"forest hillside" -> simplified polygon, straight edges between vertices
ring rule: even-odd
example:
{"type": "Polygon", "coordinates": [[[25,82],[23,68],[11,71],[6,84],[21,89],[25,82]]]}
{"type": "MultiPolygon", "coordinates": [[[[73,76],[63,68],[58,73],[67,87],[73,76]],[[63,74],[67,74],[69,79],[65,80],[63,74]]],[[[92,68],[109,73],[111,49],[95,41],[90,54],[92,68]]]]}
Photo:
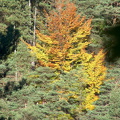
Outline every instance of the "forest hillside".
{"type": "Polygon", "coordinates": [[[120,1],[118,0],[44,0],[0,0],[0,120],[120,120],[120,1]]]}

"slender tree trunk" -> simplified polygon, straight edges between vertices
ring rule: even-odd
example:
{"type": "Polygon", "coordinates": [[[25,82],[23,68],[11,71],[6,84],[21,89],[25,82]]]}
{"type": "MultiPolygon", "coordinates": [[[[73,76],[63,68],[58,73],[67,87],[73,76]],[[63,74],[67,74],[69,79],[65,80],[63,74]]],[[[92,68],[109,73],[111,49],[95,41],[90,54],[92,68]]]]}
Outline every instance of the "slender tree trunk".
{"type": "Polygon", "coordinates": [[[33,38],[34,36],[33,42],[33,46],[37,45],[36,44],[36,31],[35,33],[36,29],[36,19],[37,9],[35,5],[34,10],[34,31],[33,38]]]}
{"type": "MultiPolygon", "coordinates": [[[[34,10],[34,14],[33,19],[34,17],[34,21],[33,26],[34,24],[33,29],[33,43],[32,41],[33,46],[36,46],[36,31],[35,33],[36,29],[36,10],[37,12],[36,7],[35,5],[34,10]]],[[[33,56],[33,60],[31,64],[32,66],[33,71],[35,68],[35,60],[33,56]]]]}
{"type": "MultiPolygon", "coordinates": [[[[35,0],[34,2],[36,3],[33,4],[32,5],[31,0],[29,0],[30,14],[30,18],[31,16],[32,11],[34,11],[33,14],[33,21],[31,23],[33,22],[33,28],[32,26],[33,33],[33,37],[32,42],[31,42],[34,47],[36,44],[36,31],[35,33],[36,29],[36,13],[37,15],[36,11],[37,13],[36,2],[35,0]]],[[[35,58],[33,56],[33,59],[31,63],[32,69],[36,68],[35,67],[35,58]]]]}
{"type": "MultiPolygon", "coordinates": [[[[15,68],[15,81],[18,81],[18,72],[17,63],[16,61],[15,68]]],[[[14,53],[15,55],[17,51],[17,48],[15,48],[14,53]]],[[[14,24],[14,38],[15,36],[15,28],[16,28],[14,24]]],[[[15,41],[15,46],[17,46],[17,43],[15,41]]]]}
{"type": "MultiPolygon", "coordinates": [[[[30,24],[31,28],[30,26],[32,32],[32,25],[31,14],[32,13],[31,10],[31,0],[29,0],[28,4],[29,8],[29,18],[30,24]]],[[[30,42],[31,44],[33,40],[31,38],[30,42]]],[[[34,33],[32,33],[32,34],[33,34],[34,33]]]]}

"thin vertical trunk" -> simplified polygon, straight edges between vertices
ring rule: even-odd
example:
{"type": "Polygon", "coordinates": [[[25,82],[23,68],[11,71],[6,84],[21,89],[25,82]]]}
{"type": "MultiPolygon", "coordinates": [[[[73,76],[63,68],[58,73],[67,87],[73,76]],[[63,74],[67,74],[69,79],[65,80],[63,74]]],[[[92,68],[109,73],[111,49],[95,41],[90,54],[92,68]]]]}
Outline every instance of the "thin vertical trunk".
{"type": "MultiPolygon", "coordinates": [[[[29,5],[29,14],[30,24],[30,26],[32,22],[31,19],[31,1],[29,0],[28,7],[29,5]]],[[[32,29],[32,28],[31,27],[31,29],[32,29]]]]}
{"type": "Polygon", "coordinates": [[[36,31],[35,33],[36,29],[36,14],[37,10],[36,9],[36,5],[34,8],[34,30],[33,39],[34,37],[33,42],[33,46],[37,45],[36,44],[36,31]]]}
{"type": "Polygon", "coordinates": [[[29,7],[31,7],[31,1],[29,0],[29,7]]]}
{"type": "MultiPolygon", "coordinates": [[[[31,10],[32,12],[31,7],[31,0],[29,0],[28,4],[29,8],[29,17],[30,27],[31,25],[30,29],[31,31],[29,32],[32,32],[32,23],[31,14],[32,14],[31,10]]],[[[34,41],[31,39],[30,42],[31,43],[34,41]]]]}
{"type": "MultiPolygon", "coordinates": [[[[37,8],[36,8],[36,0],[35,3],[33,4],[30,3],[31,6],[30,6],[31,8],[35,12],[33,13],[33,40],[32,40],[32,44],[33,46],[36,46],[36,14],[37,14],[37,8]],[[32,5],[34,5],[32,6],[32,5]]],[[[31,63],[32,68],[34,70],[35,69],[35,58],[33,57],[33,59],[31,63]]],[[[29,1],[30,2],[30,0],[29,1]]]]}
{"type": "MultiPolygon", "coordinates": [[[[15,68],[15,81],[18,81],[18,72],[17,63],[16,61],[15,68]]],[[[15,48],[14,53],[15,55],[17,51],[17,48],[15,48]]],[[[14,26],[14,38],[15,36],[15,24],[14,26]]],[[[15,46],[17,46],[17,43],[15,41],[15,46]]]]}
{"type": "MultiPolygon", "coordinates": [[[[34,29],[33,34],[33,43],[32,41],[33,46],[36,46],[36,5],[34,8],[34,17],[33,15],[34,19],[34,22],[33,31],[34,29]]],[[[33,71],[35,68],[35,60],[33,56],[33,60],[31,64],[32,66],[33,71]]]]}

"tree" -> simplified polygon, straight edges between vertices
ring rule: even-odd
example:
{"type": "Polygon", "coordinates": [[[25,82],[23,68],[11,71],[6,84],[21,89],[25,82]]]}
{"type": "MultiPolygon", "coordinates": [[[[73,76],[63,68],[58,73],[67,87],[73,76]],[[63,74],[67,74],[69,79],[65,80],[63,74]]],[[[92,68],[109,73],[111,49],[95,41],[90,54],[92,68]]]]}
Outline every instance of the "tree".
{"type": "Polygon", "coordinates": [[[38,35],[39,41],[40,42],[35,45],[37,46],[32,46],[29,44],[25,42],[27,45],[29,49],[31,49],[32,54],[35,55],[38,60],[40,65],[43,66],[55,68],[56,70],[61,72],[63,70],[64,72],[69,71],[78,67],[78,66],[82,67],[83,73],[84,75],[83,80],[86,84],[85,90],[86,94],[86,98],[82,105],[85,106],[81,109],[94,109],[94,106],[91,104],[98,99],[99,90],[100,86],[103,82],[105,80],[106,72],[106,68],[103,64],[104,58],[104,54],[102,50],[96,55],[94,53],[90,53],[90,54],[86,52],[86,48],[90,42],[89,42],[87,37],[90,33],[91,27],[90,28],[91,20],[92,19],[85,20],[85,17],[80,17],[76,12],[76,8],[73,3],[69,2],[67,3],[63,0],[60,2],[56,1],[56,11],[53,11],[46,15],[48,21],[48,25],[49,35],[45,35],[41,33],[38,31],[36,31],[38,35]]]}
{"type": "Polygon", "coordinates": [[[16,52],[15,54],[15,52],[11,53],[7,59],[8,60],[1,60],[0,63],[1,61],[0,68],[0,86],[1,88],[0,95],[1,93],[0,97],[2,98],[9,94],[11,94],[14,90],[15,89],[14,86],[20,82],[22,80],[23,76],[27,74],[31,71],[32,71],[31,66],[32,59],[28,50],[26,46],[26,45],[21,42],[20,42],[17,47],[16,52]]]}
{"type": "Polygon", "coordinates": [[[106,70],[107,70],[105,66],[103,66],[104,56],[103,51],[100,51],[98,54],[93,57],[92,55],[87,53],[83,54],[82,54],[84,59],[83,60],[82,66],[83,65],[84,67],[83,68],[84,72],[83,73],[85,76],[84,80],[86,84],[85,93],[86,91],[86,98],[84,103],[82,104],[85,104],[85,109],[93,110],[95,106],[93,105],[92,105],[94,101],[98,100],[99,98],[98,96],[100,92],[100,87],[106,79],[106,70]]]}
{"type": "Polygon", "coordinates": [[[8,1],[10,0],[5,0],[1,2],[0,1],[1,11],[1,17],[0,24],[1,28],[2,28],[4,29],[0,29],[4,32],[5,32],[7,27],[11,25],[13,25],[15,29],[17,29],[20,33],[21,37],[23,37],[26,41],[27,39],[31,40],[31,36],[32,32],[30,28],[32,27],[32,25],[30,21],[29,8],[28,2],[26,0],[22,0],[14,1],[16,0],[8,1]]]}
{"type": "Polygon", "coordinates": [[[22,77],[23,80],[24,78],[25,82],[22,87],[23,88],[20,88],[21,84],[22,81],[14,86],[13,85],[13,90],[10,95],[6,95],[6,99],[4,99],[4,97],[0,99],[0,119],[5,118],[3,119],[21,120],[24,118],[25,120],[32,119],[43,119],[50,120],[48,119],[55,120],[53,119],[66,120],[73,120],[77,118],[80,112],[80,108],[79,108],[84,97],[83,93],[82,92],[83,87],[83,83],[79,82],[80,80],[78,76],[76,76],[76,71],[71,71],[71,73],[68,73],[64,75],[60,75],[59,80],[60,78],[59,82],[55,82],[57,77],[59,76],[55,74],[56,71],[50,68],[46,67],[39,67],[34,71],[22,77]],[[79,91],[79,86],[81,86],[79,91]],[[72,86],[71,88],[71,84],[72,82],[72,86]]]}
{"type": "MultiPolygon", "coordinates": [[[[92,17],[92,24],[91,22],[92,28],[91,33],[91,37],[90,37],[92,42],[89,46],[88,50],[90,51],[94,51],[98,52],[100,48],[101,49],[102,48],[105,43],[104,44],[105,39],[104,38],[104,33],[103,35],[105,28],[107,28],[109,26],[113,26],[117,24],[119,25],[120,23],[120,12],[119,7],[118,3],[119,5],[119,0],[115,0],[115,2],[112,0],[103,0],[105,1],[101,0],[97,1],[97,0],[73,0],[77,7],[77,12],[81,14],[82,15],[86,16],[88,18],[92,17]]],[[[106,44],[109,44],[109,41],[107,41],[106,44]]]]}
{"type": "Polygon", "coordinates": [[[81,17],[81,16],[76,14],[76,8],[74,4],[73,3],[69,3],[65,4],[64,2],[66,2],[63,0],[63,1],[56,3],[56,8],[57,12],[55,11],[51,11],[50,14],[46,14],[48,27],[49,33],[49,35],[44,35],[37,31],[36,32],[40,41],[40,45],[38,42],[35,47],[30,45],[31,44],[27,44],[30,49],[31,49],[34,55],[35,52],[37,59],[38,59],[40,64],[44,66],[48,66],[53,67],[59,70],[62,70],[69,71],[73,68],[77,67],[78,64],[76,63],[81,62],[80,55],[81,57],[81,49],[83,49],[90,43],[87,41],[87,37],[90,33],[91,27],[90,28],[91,20],[92,19],[85,20],[85,17],[81,17]],[[66,7],[66,9],[63,8],[66,7]]]}
{"type": "Polygon", "coordinates": [[[120,87],[119,89],[120,82],[119,81],[115,83],[117,84],[115,85],[113,90],[111,92],[110,96],[110,100],[109,111],[108,112],[110,116],[110,119],[115,120],[120,119],[120,93],[119,95],[120,91],[120,87]]]}
{"type": "Polygon", "coordinates": [[[120,82],[119,80],[120,76],[119,63],[120,62],[118,59],[118,61],[113,64],[115,65],[109,65],[108,71],[107,74],[107,79],[109,79],[109,81],[104,82],[101,86],[99,96],[99,100],[98,100],[95,102],[94,103],[96,107],[95,108],[93,111],[88,111],[88,113],[86,115],[86,119],[90,118],[88,119],[93,120],[93,119],[102,120],[115,120],[119,119],[120,116],[119,115],[120,110],[119,107],[120,102],[119,99],[120,96],[119,95],[120,88],[119,87],[120,82]]]}

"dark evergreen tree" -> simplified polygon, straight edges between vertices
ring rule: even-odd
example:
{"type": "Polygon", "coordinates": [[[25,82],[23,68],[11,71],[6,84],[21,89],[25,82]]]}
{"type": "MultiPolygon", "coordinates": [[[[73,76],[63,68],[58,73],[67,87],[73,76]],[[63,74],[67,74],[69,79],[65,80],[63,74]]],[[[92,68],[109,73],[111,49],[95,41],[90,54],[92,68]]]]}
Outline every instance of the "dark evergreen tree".
{"type": "MultiPolygon", "coordinates": [[[[82,103],[82,101],[84,97],[83,93],[81,91],[82,91],[82,87],[84,83],[77,83],[75,82],[80,80],[76,76],[76,71],[62,75],[59,76],[55,74],[55,71],[48,68],[42,67],[40,67],[36,69],[36,71],[30,73],[23,79],[26,79],[26,83],[24,84],[22,88],[16,89],[15,90],[11,92],[11,95],[7,95],[6,98],[1,98],[0,103],[0,119],[5,118],[3,119],[22,120],[22,119],[26,120],[30,119],[35,120],[55,120],[53,119],[60,120],[72,120],[76,119],[77,120],[80,113],[80,99],[82,103]],[[79,86],[81,86],[80,91],[76,91],[79,86]]],[[[12,88],[18,88],[20,85],[20,83],[16,85],[12,88]]]]}
{"type": "Polygon", "coordinates": [[[23,38],[24,36],[24,39],[31,40],[31,36],[32,32],[30,28],[32,27],[32,25],[30,21],[31,17],[30,19],[31,16],[29,14],[29,6],[27,1],[25,0],[14,0],[8,1],[10,0],[4,0],[3,2],[3,0],[0,2],[0,6],[1,12],[0,10],[1,16],[0,25],[2,29],[0,30],[2,31],[6,31],[7,26],[13,25],[14,26],[13,28],[18,30],[20,33],[23,38]]]}
{"type": "Polygon", "coordinates": [[[119,84],[120,86],[120,81],[118,82],[117,82],[115,86],[110,95],[110,102],[109,111],[110,119],[113,120],[119,120],[120,118],[120,89],[119,84]]]}
{"type": "Polygon", "coordinates": [[[71,0],[74,1],[76,4],[78,9],[78,13],[80,13],[82,15],[87,16],[87,18],[91,18],[91,17],[93,18],[92,23],[92,28],[91,35],[92,45],[91,43],[89,47],[89,51],[91,51],[98,52],[99,48],[103,47],[103,41],[104,43],[103,36],[103,31],[106,27],[110,26],[114,26],[116,24],[120,24],[120,11],[119,0],[116,0],[115,2],[112,0],[103,0],[105,1],[101,0],[97,1],[98,0],[71,0]]]}
{"type": "MultiPolygon", "coordinates": [[[[7,60],[1,60],[0,71],[0,77],[1,93],[1,97],[5,97],[7,93],[8,94],[12,94],[10,93],[14,90],[14,86],[20,82],[18,81],[21,81],[23,76],[30,72],[32,70],[31,67],[32,58],[29,53],[28,50],[25,45],[21,42],[20,42],[17,47],[16,52],[14,52],[9,55],[7,60]]],[[[21,85],[22,87],[22,82],[21,85]]]]}

